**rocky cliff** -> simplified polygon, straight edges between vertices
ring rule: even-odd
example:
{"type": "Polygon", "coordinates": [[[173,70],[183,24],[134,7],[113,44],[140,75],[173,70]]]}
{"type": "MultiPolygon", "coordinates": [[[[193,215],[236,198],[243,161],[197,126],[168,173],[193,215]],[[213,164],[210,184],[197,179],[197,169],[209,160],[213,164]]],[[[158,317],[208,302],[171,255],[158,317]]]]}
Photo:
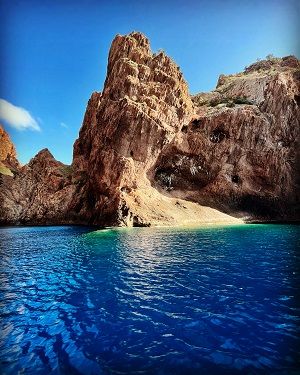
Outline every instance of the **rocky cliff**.
{"type": "Polygon", "coordinates": [[[190,121],[162,152],[152,174],[152,179],[158,188],[165,190],[172,190],[172,195],[179,195],[185,199],[209,205],[232,214],[240,215],[249,220],[288,220],[297,219],[299,212],[299,124],[300,117],[299,102],[300,76],[299,61],[291,56],[281,59],[274,59],[254,64],[239,74],[227,77],[221,76],[215,91],[209,94],[200,94],[193,97],[195,111],[190,121]]]}
{"type": "Polygon", "coordinates": [[[0,174],[6,175],[13,176],[13,174],[12,170],[17,170],[20,166],[20,165],[17,159],[17,156],[15,148],[7,132],[3,129],[2,125],[0,125],[0,146],[1,144],[0,153],[0,174]]]}
{"type": "Polygon", "coordinates": [[[67,166],[55,160],[51,153],[46,148],[37,154],[27,165],[16,168],[12,170],[12,175],[8,175],[0,174],[0,224],[38,224],[66,224],[70,222],[70,216],[67,212],[67,206],[74,192],[74,186],[71,182],[70,166],[67,166]]]}
{"type": "Polygon", "coordinates": [[[93,93],[89,101],[80,133],[74,145],[74,154],[72,166],[66,166],[56,161],[47,150],[43,150],[25,167],[19,167],[13,176],[1,176],[0,209],[2,223],[70,223],[104,225],[126,225],[133,226],[195,224],[206,222],[235,222],[240,218],[260,221],[299,220],[299,178],[297,166],[299,155],[299,128],[300,68],[298,59],[291,56],[281,59],[272,58],[252,65],[242,73],[229,76],[220,75],[216,90],[190,97],[186,83],[177,65],[162,52],[155,54],[151,52],[148,40],[141,33],[132,33],[125,36],[118,35],[113,41],[109,55],[106,79],[102,93],[93,93]]]}

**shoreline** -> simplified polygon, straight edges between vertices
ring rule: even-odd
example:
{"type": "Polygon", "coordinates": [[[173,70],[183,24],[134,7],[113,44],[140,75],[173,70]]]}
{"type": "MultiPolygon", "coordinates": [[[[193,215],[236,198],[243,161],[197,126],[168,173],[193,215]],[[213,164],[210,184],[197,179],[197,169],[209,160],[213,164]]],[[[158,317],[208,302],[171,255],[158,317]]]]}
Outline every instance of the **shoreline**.
{"type": "Polygon", "coordinates": [[[95,229],[100,231],[105,230],[133,229],[134,228],[146,228],[150,229],[157,228],[166,228],[170,229],[185,228],[210,228],[218,226],[226,227],[231,226],[238,226],[261,225],[300,225],[300,220],[291,220],[283,221],[285,220],[255,221],[241,221],[239,222],[220,222],[206,223],[188,224],[166,225],[161,225],[139,226],[118,226],[100,227],[94,224],[76,224],[72,223],[52,224],[22,224],[18,225],[10,224],[0,225],[0,229],[9,228],[29,228],[38,227],[42,228],[53,227],[69,227],[88,228],[95,229]]]}

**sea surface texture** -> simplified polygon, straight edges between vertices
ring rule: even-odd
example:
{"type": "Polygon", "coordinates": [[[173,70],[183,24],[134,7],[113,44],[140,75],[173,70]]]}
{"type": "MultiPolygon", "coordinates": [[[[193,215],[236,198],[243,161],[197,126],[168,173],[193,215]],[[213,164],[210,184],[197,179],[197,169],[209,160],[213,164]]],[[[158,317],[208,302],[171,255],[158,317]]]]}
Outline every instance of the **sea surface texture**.
{"type": "Polygon", "coordinates": [[[299,332],[300,306],[299,302],[300,268],[298,239],[300,228],[292,225],[245,225],[239,226],[190,229],[141,228],[95,231],[89,228],[59,227],[0,228],[1,260],[0,300],[1,305],[0,340],[1,374],[201,374],[205,375],[222,374],[298,374],[300,341],[299,332]]]}

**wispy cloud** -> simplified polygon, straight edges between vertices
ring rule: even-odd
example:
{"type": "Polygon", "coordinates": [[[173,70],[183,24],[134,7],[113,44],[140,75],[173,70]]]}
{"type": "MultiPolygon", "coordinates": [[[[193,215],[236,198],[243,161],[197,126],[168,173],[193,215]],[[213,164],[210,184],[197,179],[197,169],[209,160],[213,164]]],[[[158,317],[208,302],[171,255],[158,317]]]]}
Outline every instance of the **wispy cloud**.
{"type": "Polygon", "coordinates": [[[67,124],[63,122],[62,123],[61,121],[60,126],[67,129],[69,128],[67,124]]]}
{"type": "Polygon", "coordinates": [[[37,122],[26,109],[16,106],[9,102],[3,99],[0,99],[0,118],[8,123],[12,127],[18,130],[24,130],[28,129],[38,131],[42,130],[37,122]]]}

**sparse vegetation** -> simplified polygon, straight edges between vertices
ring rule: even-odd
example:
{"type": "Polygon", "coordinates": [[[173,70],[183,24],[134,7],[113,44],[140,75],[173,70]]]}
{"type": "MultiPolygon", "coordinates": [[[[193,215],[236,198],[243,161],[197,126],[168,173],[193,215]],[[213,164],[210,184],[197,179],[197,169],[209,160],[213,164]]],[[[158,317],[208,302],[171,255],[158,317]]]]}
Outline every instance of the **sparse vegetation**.
{"type": "Polygon", "coordinates": [[[252,101],[245,97],[220,97],[222,98],[217,98],[212,100],[208,103],[206,104],[209,106],[214,107],[220,104],[224,104],[228,107],[234,107],[236,103],[238,105],[244,104],[251,105],[255,104],[252,101]]]}
{"type": "Polygon", "coordinates": [[[275,62],[280,62],[281,60],[281,58],[276,57],[272,54],[268,54],[266,57],[266,60],[271,61],[277,63],[275,62]]]}
{"type": "Polygon", "coordinates": [[[0,174],[1,174],[9,176],[14,176],[13,172],[11,170],[1,163],[0,166],[0,174]]]}
{"type": "Polygon", "coordinates": [[[246,74],[247,73],[256,72],[260,72],[266,70],[271,70],[274,65],[279,64],[282,60],[282,58],[276,57],[272,54],[268,54],[265,59],[262,59],[262,60],[258,58],[257,61],[249,66],[246,66],[244,70],[246,74]]]}
{"type": "Polygon", "coordinates": [[[248,98],[243,96],[233,96],[228,93],[229,94],[225,93],[230,89],[231,83],[225,91],[223,88],[222,92],[221,92],[217,90],[215,92],[211,93],[200,93],[192,97],[193,102],[198,106],[205,106],[214,107],[220,104],[224,104],[228,107],[233,107],[237,104],[238,105],[245,104],[252,105],[255,103],[248,98]]]}

